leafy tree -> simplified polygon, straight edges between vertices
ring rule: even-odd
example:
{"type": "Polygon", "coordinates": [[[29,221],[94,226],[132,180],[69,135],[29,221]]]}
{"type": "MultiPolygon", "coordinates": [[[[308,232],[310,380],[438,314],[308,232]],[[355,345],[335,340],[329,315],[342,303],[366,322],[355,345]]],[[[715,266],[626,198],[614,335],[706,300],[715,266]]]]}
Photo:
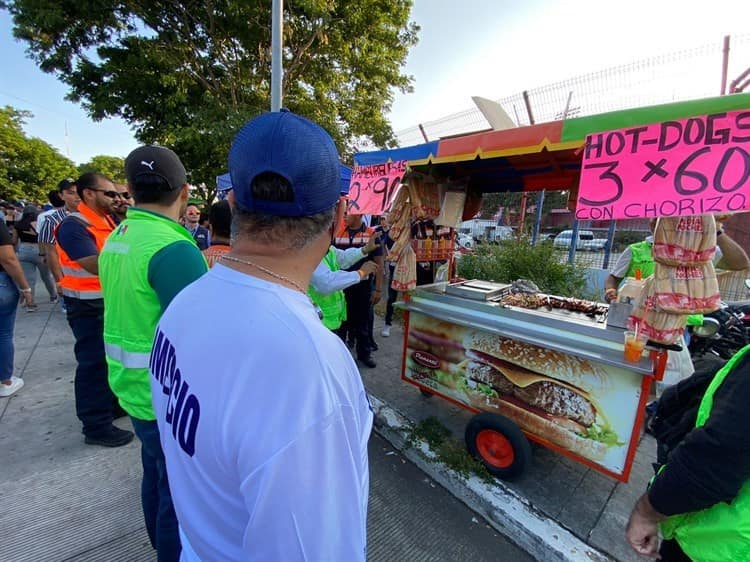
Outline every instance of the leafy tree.
{"type": "MultiPolygon", "coordinates": [[[[88,2],[40,2],[36,0],[1,0],[13,15],[15,36],[27,42],[29,54],[44,71],[55,73],[70,87],[69,100],[80,101],[94,120],[119,115],[132,125],[140,142],[158,142],[174,149],[183,158],[192,184],[214,186],[215,176],[224,171],[230,141],[242,123],[270,107],[271,24],[271,1],[221,0],[197,1],[185,0],[141,2],[136,0],[92,0],[88,2]]],[[[300,0],[284,3],[283,106],[321,124],[332,135],[345,159],[350,153],[355,139],[365,138],[382,147],[394,144],[394,136],[385,115],[392,105],[395,91],[410,92],[412,78],[400,73],[410,47],[416,43],[418,26],[408,22],[413,0],[300,0]]],[[[209,187],[200,195],[210,200],[214,194],[209,187]]]]}
{"type": "Polygon", "coordinates": [[[105,175],[114,181],[120,183],[126,183],[124,167],[124,158],[104,155],[99,155],[91,158],[89,162],[79,165],[78,170],[79,174],[90,172],[97,172],[105,175]]]}
{"type": "Polygon", "coordinates": [[[55,189],[61,179],[76,176],[76,168],[72,162],[47,143],[40,139],[27,137],[23,129],[24,121],[31,117],[31,113],[6,106],[0,109],[0,199],[21,199],[46,201],[48,191],[55,189]]]}

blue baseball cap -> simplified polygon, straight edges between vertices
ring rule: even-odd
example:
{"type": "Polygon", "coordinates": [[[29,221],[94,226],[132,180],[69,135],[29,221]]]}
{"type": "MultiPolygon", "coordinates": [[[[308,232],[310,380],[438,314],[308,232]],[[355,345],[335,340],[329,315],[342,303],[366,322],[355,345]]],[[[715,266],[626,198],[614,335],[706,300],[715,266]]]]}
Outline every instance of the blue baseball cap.
{"type": "Polygon", "coordinates": [[[237,205],[246,210],[275,216],[298,217],[308,216],[331,209],[339,199],[341,187],[339,156],[333,140],[325,130],[311,121],[290,112],[283,110],[264,114],[253,119],[243,126],[233,141],[229,155],[229,171],[237,205]],[[295,195],[292,201],[271,201],[254,197],[251,188],[253,180],[261,173],[273,173],[285,178],[290,184],[295,195]]]}

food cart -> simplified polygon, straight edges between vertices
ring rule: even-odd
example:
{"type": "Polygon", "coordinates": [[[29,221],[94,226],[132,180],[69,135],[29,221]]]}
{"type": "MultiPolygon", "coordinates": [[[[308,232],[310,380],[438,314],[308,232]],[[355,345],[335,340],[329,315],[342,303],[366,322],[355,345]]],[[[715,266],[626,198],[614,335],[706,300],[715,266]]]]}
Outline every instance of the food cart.
{"type": "MultiPolygon", "coordinates": [[[[467,448],[495,475],[506,479],[520,475],[531,459],[528,438],[625,483],[628,479],[643,425],[644,409],[652,383],[663,378],[669,347],[650,340],[638,362],[626,362],[623,355],[624,326],[608,320],[609,307],[603,304],[529,292],[506,285],[474,280],[456,280],[417,287],[404,295],[405,325],[401,377],[429,396],[437,396],[475,413],[465,432],[467,448]]],[[[355,162],[361,165],[404,160],[408,169],[449,179],[464,178],[469,187],[483,192],[557,190],[570,190],[578,218],[613,218],[669,215],[671,207],[642,205],[630,214],[617,207],[618,202],[635,209],[632,199],[617,200],[629,189],[620,179],[618,168],[634,173],[627,161],[642,147],[648,152],[650,126],[667,134],[702,128],[701,153],[677,154],[682,159],[668,163],[669,151],[663,162],[651,156],[640,163],[646,170],[640,181],[645,182],[682,174],[683,181],[697,158],[711,151],[710,143],[719,136],[745,143],[744,148],[727,147],[715,157],[713,189],[730,193],[735,210],[750,208],[750,136],[731,135],[717,123],[730,114],[738,131],[750,127],[749,94],[743,94],[622,111],[507,130],[465,135],[405,149],[355,155],[355,162]],[[640,131],[642,138],[622,147],[605,144],[612,138],[629,139],[630,131],[640,131]],[[733,159],[738,172],[719,178],[733,159]],[[600,155],[611,158],[605,162],[594,161],[600,155]],[[706,133],[715,124],[713,138],[706,133]],[[585,186],[587,199],[578,194],[585,186]],[[598,154],[594,142],[604,147],[598,154]],[[582,173],[589,178],[583,186],[582,173]]],[[[673,141],[666,137],[652,142],[659,145],[699,145],[696,134],[673,141]]],[[[696,184],[674,182],[693,197],[690,204],[708,213],[698,200],[696,184]]],[[[672,214],[686,214],[681,198],[672,214]]],[[[694,167],[689,172],[705,188],[694,167]]]]}

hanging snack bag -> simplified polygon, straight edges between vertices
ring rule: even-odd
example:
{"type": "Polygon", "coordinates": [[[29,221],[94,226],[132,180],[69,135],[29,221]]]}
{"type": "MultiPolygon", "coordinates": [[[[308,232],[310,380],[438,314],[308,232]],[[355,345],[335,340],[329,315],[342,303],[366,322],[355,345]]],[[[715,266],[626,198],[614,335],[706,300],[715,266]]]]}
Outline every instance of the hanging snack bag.
{"type": "Polygon", "coordinates": [[[716,224],[713,215],[707,215],[663,217],[658,220],[654,233],[653,254],[655,262],[673,266],[689,266],[710,263],[714,256],[716,245],[716,224]]]}
{"type": "Polygon", "coordinates": [[[655,285],[654,276],[646,278],[645,286],[627,323],[627,328],[634,331],[638,325],[638,331],[647,335],[648,339],[658,343],[671,344],[678,342],[684,331],[686,324],[686,314],[673,314],[657,308],[655,294],[655,285]]]}
{"type": "Polygon", "coordinates": [[[655,263],[654,282],[654,295],[656,307],[661,310],[675,314],[699,314],[713,312],[721,306],[721,298],[717,279],[713,264],[709,262],[701,265],[687,266],[666,266],[659,263],[655,263]]]}
{"type": "Polygon", "coordinates": [[[416,256],[410,245],[407,245],[401,253],[401,255],[396,265],[391,286],[393,289],[400,292],[413,290],[416,286],[416,256]]]}
{"type": "Polygon", "coordinates": [[[411,172],[408,177],[407,182],[413,217],[418,220],[427,220],[436,218],[440,212],[440,196],[438,186],[433,177],[417,172],[411,172]]]}

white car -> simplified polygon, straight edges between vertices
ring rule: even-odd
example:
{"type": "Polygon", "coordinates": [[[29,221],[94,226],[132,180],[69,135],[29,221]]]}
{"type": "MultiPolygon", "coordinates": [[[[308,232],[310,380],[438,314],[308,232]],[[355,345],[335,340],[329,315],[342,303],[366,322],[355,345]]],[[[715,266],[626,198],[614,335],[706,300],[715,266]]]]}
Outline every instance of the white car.
{"type": "Polygon", "coordinates": [[[494,240],[496,241],[509,240],[515,238],[515,233],[511,227],[505,226],[496,226],[494,234],[494,240]]]}
{"type": "Polygon", "coordinates": [[[474,241],[471,236],[464,234],[458,233],[456,236],[456,241],[458,245],[465,249],[471,249],[474,245],[474,241]]]}
{"type": "MultiPolygon", "coordinates": [[[[595,238],[592,231],[584,230],[578,230],[578,239],[576,245],[576,250],[600,251],[604,250],[608,240],[604,238],[595,238]]],[[[565,230],[556,236],[553,243],[555,248],[562,249],[569,249],[572,241],[572,230],[565,230]]]]}

